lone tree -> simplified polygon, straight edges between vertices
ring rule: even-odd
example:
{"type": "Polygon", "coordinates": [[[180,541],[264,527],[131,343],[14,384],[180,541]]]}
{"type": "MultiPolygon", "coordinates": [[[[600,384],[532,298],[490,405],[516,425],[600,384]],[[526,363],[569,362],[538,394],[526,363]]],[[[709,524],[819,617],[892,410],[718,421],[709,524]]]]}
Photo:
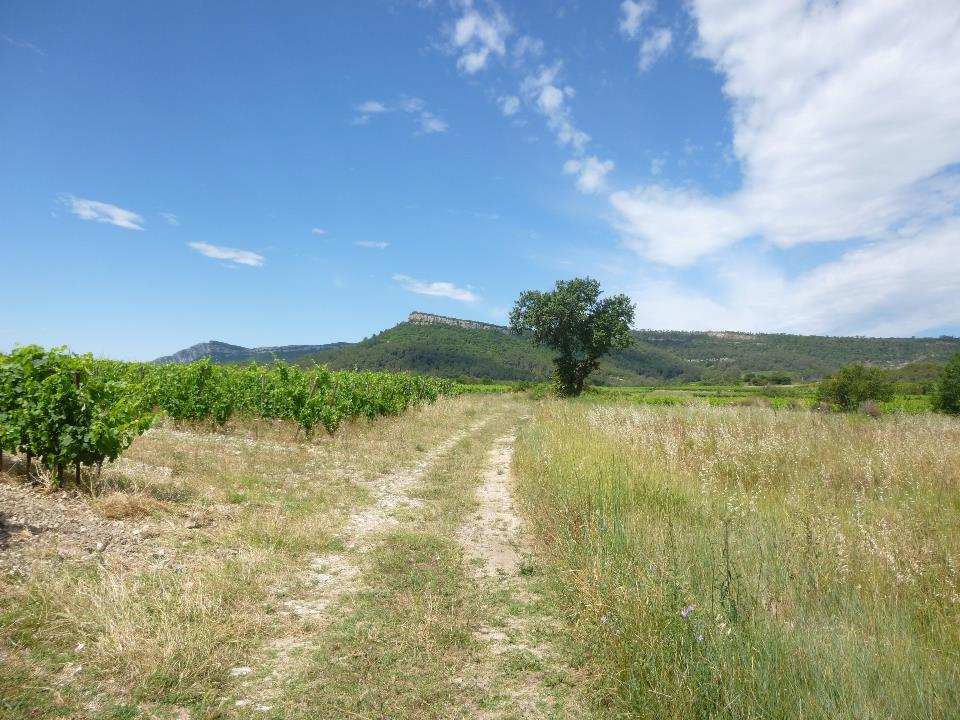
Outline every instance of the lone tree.
{"type": "Polygon", "coordinates": [[[511,326],[515,333],[531,332],[536,342],[556,350],[554,378],[558,391],[565,396],[576,396],[582,393],[587,378],[598,366],[599,358],[613,350],[626,349],[633,339],[628,329],[634,317],[634,306],[626,295],[620,294],[600,300],[600,282],[589,278],[576,278],[569,281],[558,281],[552,292],[528,291],[521,294],[510,315],[511,326]]]}
{"type": "Polygon", "coordinates": [[[893,384],[881,369],[860,364],[853,364],[841,368],[837,373],[819,383],[816,400],[838,406],[844,410],[855,410],[865,402],[877,402],[890,400],[893,395],[893,384]]]}
{"type": "Polygon", "coordinates": [[[942,412],[956,414],[960,413],[960,353],[957,353],[947,364],[940,376],[934,395],[934,408],[942,412]]]}

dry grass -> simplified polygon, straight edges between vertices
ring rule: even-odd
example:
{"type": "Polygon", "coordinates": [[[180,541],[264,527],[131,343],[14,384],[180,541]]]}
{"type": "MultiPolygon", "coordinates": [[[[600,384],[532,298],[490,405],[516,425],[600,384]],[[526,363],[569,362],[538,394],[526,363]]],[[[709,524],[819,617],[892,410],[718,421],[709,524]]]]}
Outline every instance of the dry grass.
{"type": "Polygon", "coordinates": [[[243,714],[234,704],[236,680],[228,669],[253,663],[281,621],[284,595],[300,583],[303,559],[337,543],[341,523],[351,509],[368,501],[367,483],[380,474],[415,462],[428,448],[473,422],[492,400],[487,398],[443,399],[399,417],[345,427],[335,436],[296,444],[288,427],[228,428],[230,434],[211,434],[188,428],[158,427],[139,439],[118,463],[107,467],[88,502],[103,516],[151,529],[150,540],[134,546],[143,555],[139,562],[127,555],[122,563],[110,561],[111,548],[82,560],[51,558],[26,578],[0,579],[0,718],[89,717],[165,717],[184,709],[199,718],[243,714]]]}
{"type": "Polygon", "coordinates": [[[551,403],[520,440],[517,459],[526,506],[559,579],[557,598],[572,615],[578,644],[590,654],[596,692],[606,702],[635,717],[827,718],[954,717],[960,712],[958,660],[960,656],[960,422],[931,415],[875,418],[747,408],[696,407],[653,409],[551,403]]]}

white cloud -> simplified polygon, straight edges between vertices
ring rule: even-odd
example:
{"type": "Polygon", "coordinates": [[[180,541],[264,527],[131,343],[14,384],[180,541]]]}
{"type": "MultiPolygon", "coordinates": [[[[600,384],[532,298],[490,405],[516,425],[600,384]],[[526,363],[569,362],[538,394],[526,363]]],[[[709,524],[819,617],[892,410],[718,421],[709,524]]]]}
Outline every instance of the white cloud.
{"type": "Polygon", "coordinates": [[[252,267],[258,267],[264,264],[265,258],[255,252],[226,247],[218,246],[202,242],[191,242],[187,244],[193,249],[205,256],[213,259],[224,260],[236,265],[244,265],[252,267]]]}
{"type": "Polygon", "coordinates": [[[725,247],[750,234],[752,229],[744,215],[732,201],[706,197],[687,190],[670,190],[655,185],[628,191],[618,191],[611,194],[610,201],[621,217],[617,225],[624,236],[624,244],[645,257],[660,263],[679,266],[691,264],[700,257],[725,247]]]}
{"type": "Polygon", "coordinates": [[[359,113],[367,115],[378,114],[388,112],[387,106],[382,102],[374,100],[368,100],[358,105],[356,109],[359,113]]]}
{"type": "Polygon", "coordinates": [[[587,194],[597,193],[605,187],[605,176],[615,168],[613,161],[607,160],[601,161],[594,155],[581,160],[571,159],[564,164],[564,173],[578,175],[577,186],[580,191],[587,194]]]}
{"type": "Polygon", "coordinates": [[[367,101],[355,107],[360,114],[354,118],[353,124],[362,126],[368,125],[373,116],[397,112],[401,112],[413,116],[418,128],[416,134],[431,134],[445,132],[449,129],[448,123],[427,109],[425,101],[416,97],[403,97],[394,105],[388,105],[379,101],[367,101]]]}
{"type": "Polygon", "coordinates": [[[672,32],[664,27],[656,30],[640,44],[640,55],[638,63],[638,68],[641,73],[645,72],[651,68],[655,62],[663,56],[668,51],[672,44],[673,38],[672,32]]]}
{"type": "Polygon", "coordinates": [[[404,289],[413,293],[430,296],[444,297],[463,302],[476,302],[481,298],[471,290],[459,287],[449,282],[440,281],[430,282],[421,281],[402,274],[396,274],[392,277],[404,289]]]}
{"type": "Polygon", "coordinates": [[[388,247],[390,243],[383,241],[369,241],[363,240],[361,241],[357,241],[354,243],[356,246],[370,249],[384,249],[388,247]]]}
{"type": "Polygon", "coordinates": [[[428,112],[424,112],[420,116],[419,120],[420,124],[420,132],[423,134],[428,134],[446,132],[449,126],[446,121],[439,118],[428,112]]]}
{"type": "Polygon", "coordinates": [[[661,157],[656,157],[651,160],[650,167],[650,174],[656,176],[661,174],[666,163],[666,159],[661,157]]]}
{"type": "Polygon", "coordinates": [[[619,26],[620,32],[630,39],[634,39],[638,36],[642,19],[652,11],[653,7],[652,3],[645,0],[641,2],[636,2],[633,0],[624,0],[620,7],[622,15],[619,26]]]}
{"type": "Polygon", "coordinates": [[[637,324],[646,327],[731,330],[886,336],[911,335],[943,325],[960,324],[960,275],[957,271],[957,239],[960,235],[960,219],[953,218],[912,236],[869,245],[846,252],[838,258],[815,267],[794,278],[786,278],[775,266],[737,257],[721,260],[713,267],[713,278],[719,289],[714,298],[670,280],[656,280],[639,284],[630,294],[638,304],[637,324]]]}
{"type": "Polygon", "coordinates": [[[613,203],[623,214],[628,239],[641,239],[639,246],[662,258],[665,246],[687,245],[667,253],[675,261],[686,262],[755,233],[784,247],[806,242],[891,238],[903,226],[920,227],[955,213],[960,197],[960,177],[951,167],[960,161],[960,35],[954,31],[960,21],[960,6],[952,0],[924,0],[924,7],[885,0],[865,0],[861,2],[811,3],[806,0],[768,0],[734,5],[718,0],[696,0],[691,7],[699,26],[700,51],[725,77],[724,89],[733,104],[734,148],[744,173],[742,190],[726,198],[706,198],[692,193],[642,188],[629,195],[616,194],[613,203]],[[703,224],[705,209],[720,210],[720,231],[711,234],[703,224]],[[671,223],[650,222],[663,214],[672,218],[671,223]]]}
{"type": "Polygon", "coordinates": [[[544,50],[544,44],[542,40],[528,36],[522,36],[514,43],[512,53],[516,62],[521,62],[527,57],[536,57],[541,55],[544,50]]]}
{"type": "Polygon", "coordinates": [[[498,101],[501,111],[504,116],[511,116],[517,113],[520,108],[520,100],[518,97],[511,95],[501,96],[498,101]]]}
{"type": "Polygon", "coordinates": [[[566,101],[575,94],[571,87],[561,85],[560,76],[561,67],[559,63],[551,66],[541,67],[536,73],[526,76],[521,85],[521,93],[545,116],[547,123],[561,145],[569,146],[578,154],[583,152],[590,139],[589,135],[577,128],[573,121],[571,112],[566,101]]]}
{"type": "Polygon", "coordinates": [[[513,31],[506,17],[496,5],[489,3],[489,13],[483,14],[473,6],[472,0],[467,0],[464,4],[464,11],[462,16],[458,18],[449,36],[454,47],[460,54],[457,64],[460,69],[467,74],[474,74],[485,68],[491,55],[504,56],[506,49],[506,39],[513,31]]]}
{"type": "Polygon", "coordinates": [[[14,38],[7,35],[0,35],[10,46],[28,50],[42,56],[46,56],[46,53],[39,47],[32,43],[14,38]]]}
{"type": "Polygon", "coordinates": [[[131,230],[143,230],[143,217],[132,211],[124,209],[112,204],[76,197],[72,195],[61,195],[58,200],[67,207],[70,212],[80,219],[104,223],[131,230]]]}
{"type": "Polygon", "coordinates": [[[175,214],[167,212],[161,212],[160,215],[167,224],[171,226],[179,226],[180,224],[179,218],[175,214]]]}
{"type": "Polygon", "coordinates": [[[315,227],[311,229],[311,234],[315,236],[323,236],[328,234],[328,231],[319,227],[315,227]]]}

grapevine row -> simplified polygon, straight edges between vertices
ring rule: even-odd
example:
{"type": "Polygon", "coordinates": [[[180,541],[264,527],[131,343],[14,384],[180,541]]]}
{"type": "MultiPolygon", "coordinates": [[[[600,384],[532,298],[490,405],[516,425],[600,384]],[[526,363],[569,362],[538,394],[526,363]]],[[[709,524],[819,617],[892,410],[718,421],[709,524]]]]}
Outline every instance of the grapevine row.
{"type": "Polygon", "coordinates": [[[113,460],[149,427],[158,411],[179,422],[210,422],[222,425],[234,418],[264,418],[294,422],[308,438],[320,427],[333,434],[345,420],[400,414],[412,405],[434,401],[439,395],[457,393],[456,385],[448,380],[398,373],[332,372],[321,366],[306,369],[278,362],[271,365],[219,366],[207,361],[176,365],[153,365],[103,360],[70,354],[60,349],[47,350],[29,345],[0,356],[0,466],[3,452],[24,453],[29,473],[31,458],[37,458],[62,481],[64,467],[74,468],[78,482],[82,465],[99,467],[106,460],[113,460]]]}

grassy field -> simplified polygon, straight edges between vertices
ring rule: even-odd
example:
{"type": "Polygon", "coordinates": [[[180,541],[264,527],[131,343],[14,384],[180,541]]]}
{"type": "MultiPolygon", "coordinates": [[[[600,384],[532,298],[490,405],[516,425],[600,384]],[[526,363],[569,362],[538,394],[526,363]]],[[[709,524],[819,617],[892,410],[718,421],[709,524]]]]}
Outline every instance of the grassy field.
{"type": "Polygon", "coordinates": [[[554,599],[572,622],[572,647],[586,655],[596,700],[632,718],[949,718],[960,713],[960,503],[960,421],[930,415],[872,418],[804,412],[784,413],[762,408],[663,407],[551,402],[542,405],[519,439],[515,462],[522,502],[555,583],[554,599]]]}
{"type": "MultiPolygon", "coordinates": [[[[816,406],[816,383],[789,385],[752,386],[747,384],[717,385],[692,383],[660,386],[612,387],[599,386],[591,388],[590,397],[599,401],[619,403],[626,401],[642,405],[667,406],[702,404],[719,407],[726,406],[745,406],[768,407],[775,409],[810,409],[816,406]]],[[[931,397],[924,395],[897,394],[890,400],[879,403],[879,408],[886,414],[900,413],[915,414],[930,412],[932,408],[931,397]]]]}
{"type": "MultiPolygon", "coordinates": [[[[764,402],[715,406],[699,392],[726,398],[737,388],[698,386],[677,404],[636,401],[665,391],[599,391],[577,401],[536,400],[526,393],[470,393],[373,421],[350,423],[335,434],[307,441],[285,422],[232,421],[222,430],[164,422],[140,438],[88,493],[70,494],[27,486],[8,463],[0,482],[0,719],[11,720],[59,718],[207,720],[349,718],[598,718],[951,718],[960,716],[960,421],[931,414],[848,415],[778,410],[764,402]]],[[[784,388],[783,399],[802,399],[802,389],[784,388]]]]}

